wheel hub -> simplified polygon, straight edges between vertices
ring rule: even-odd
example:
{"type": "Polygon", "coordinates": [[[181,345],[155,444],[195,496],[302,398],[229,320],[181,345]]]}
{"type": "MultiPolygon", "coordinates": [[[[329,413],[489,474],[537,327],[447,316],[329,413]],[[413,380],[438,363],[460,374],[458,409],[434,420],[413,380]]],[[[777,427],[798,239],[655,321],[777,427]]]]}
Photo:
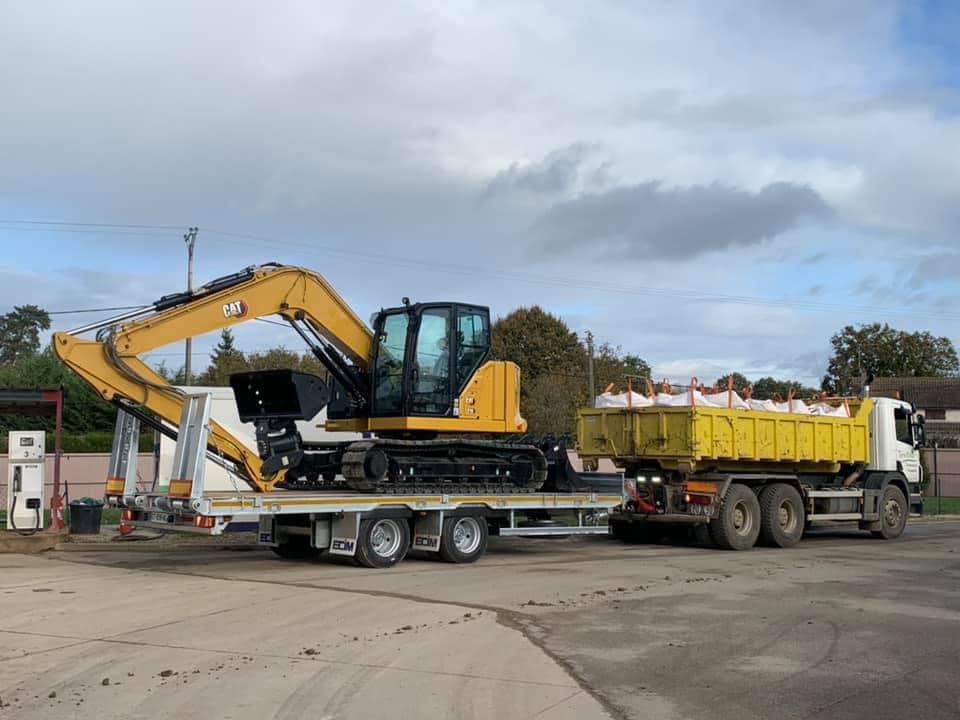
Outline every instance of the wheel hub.
{"type": "Polygon", "coordinates": [[[465,554],[469,554],[475,551],[480,541],[480,534],[476,519],[471,517],[466,517],[457,521],[453,531],[453,543],[458,551],[465,554]]]}
{"type": "Polygon", "coordinates": [[[901,509],[899,504],[894,500],[889,500],[885,503],[884,510],[884,520],[889,527],[895,527],[899,524],[901,516],[901,509]]]}
{"type": "Polygon", "coordinates": [[[376,554],[382,557],[390,557],[399,549],[400,539],[400,533],[395,521],[391,520],[382,520],[377,522],[371,531],[371,544],[372,548],[376,554]]]}
{"type": "Polygon", "coordinates": [[[751,516],[744,503],[740,500],[734,507],[732,514],[732,522],[735,532],[739,535],[748,535],[752,528],[752,521],[751,516]]]}

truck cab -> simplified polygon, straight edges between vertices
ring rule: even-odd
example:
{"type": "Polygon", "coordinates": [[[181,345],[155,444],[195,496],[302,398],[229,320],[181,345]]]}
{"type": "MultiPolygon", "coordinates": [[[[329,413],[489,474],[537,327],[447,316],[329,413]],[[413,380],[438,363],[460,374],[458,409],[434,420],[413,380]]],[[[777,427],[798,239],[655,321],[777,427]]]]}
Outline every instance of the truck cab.
{"type": "Polygon", "coordinates": [[[876,397],[870,424],[871,459],[867,470],[884,472],[901,471],[906,478],[910,492],[908,498],[911,512],[919,513],[922,508],[922,495],[923,471],[920,458],[920,449],[924,443],[924,425],[923,416],[917,413],[911,403],[892,398],[876,397]]]}

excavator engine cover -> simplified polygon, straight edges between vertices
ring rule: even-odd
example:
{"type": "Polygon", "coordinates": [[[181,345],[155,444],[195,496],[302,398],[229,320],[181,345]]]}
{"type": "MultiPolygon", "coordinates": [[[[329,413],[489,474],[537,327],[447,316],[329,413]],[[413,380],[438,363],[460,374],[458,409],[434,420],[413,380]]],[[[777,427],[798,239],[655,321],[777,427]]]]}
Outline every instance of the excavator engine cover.
{"type": "Polygon", "coordinates": [[[312,374],[285,369],[247,372],[230,375],[230,384],[234,391],[240,422],[256,422],[266,420],[312,420],[330,401],[330,391],[323,379],[312,374]]]}

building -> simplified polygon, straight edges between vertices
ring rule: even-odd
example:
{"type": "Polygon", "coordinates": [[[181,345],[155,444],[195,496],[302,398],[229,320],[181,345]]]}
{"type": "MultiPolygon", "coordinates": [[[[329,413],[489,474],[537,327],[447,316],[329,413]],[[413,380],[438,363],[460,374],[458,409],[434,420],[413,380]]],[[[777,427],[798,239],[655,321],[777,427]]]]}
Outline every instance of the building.
{"type": "Polygon", "coordinates": [[[957,447],[960,443],[960,378],[938,377],[884,377],[875,379],[870,389],[873,395],[888,397],[898,397],[913,404],[917,411],[925,416],[926,424],[926,433],[928,444],[936,440],[941,447],[957,447]]]}

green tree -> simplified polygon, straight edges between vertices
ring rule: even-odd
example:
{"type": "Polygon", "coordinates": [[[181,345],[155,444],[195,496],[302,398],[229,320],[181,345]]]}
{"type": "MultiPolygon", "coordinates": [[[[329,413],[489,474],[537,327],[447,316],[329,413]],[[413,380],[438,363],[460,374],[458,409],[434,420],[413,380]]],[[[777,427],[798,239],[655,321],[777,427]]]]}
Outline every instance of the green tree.
{"type": "MultiPolygon", "coordinates": [[[[635,391],[645,393],[645,381],[650,378],[651,370],[648,364],[639,356],[628,354],[624,354],[620,346],[615,347],[607,343],[603,343],[595,348],[594,370],[597,386],[594,390],[595,394],[601,392],[610,384],[621,390],[626,389],[628,377],[635,391]]],[[[589,394],[584,400],[590,402],[589,394]]]]}
{"type": "Polygon", "coordinates": [[[316,357],[311,354],[303,354],[280,347],[261,352],[252,353],[246,357],[247,365],[246,370],[259,370],[290,369],[306,372],[326,378],[327,374],[326,370],[316,357]]]}
{"type": "Polygon", "coordinates": [[[722,390],[726,390],[728,386],[728,381],[731,376],[733,379],[733,390],[739,393],[742,393],[743,389],[751,384],[748,378],[739,372],[734,372],[722,376],[717,379],[716,386],[722,390]]]}
{"type": "Polygon", "coordinates": [[[49,329],[51,324],[49,314],[38,306],[30,305],[15,306],[12,311],[0,316],[0,365],[10,365],[24,358],[38,354],[40,347],[40,332],[49,329]]]}
{"type": "Polygon", "coordinates": [[[886,324],[874,323],[869,325],[847,326],[830,338],[833,354],[822,382],[823,389],[835,394],[854,394],[859,392],[864,375],[872,374],[876,377],[907,376],[956,376],[960,370],[960,362],[952,342],[946,337],[937,337],[926,331],[911,333],[893,328],[886,324]]]}
{"type": "Polygon", "coordinates": [[[535,306],[530,308],[520,308],[497,320],[492,327],[492,353],[494,358],[516,362],[521,371],[521,407],[532,433],[570,434],[575,430],[576,409],[588,404],[592,395],[612,383],[622,390],[626,385],[626,377],[645,378],[651,373],[648,365],[641,357],[623,353],[621,348],[604,343],[595,348],[594,367],[596,387],[592,391],[588,386],[588,356],[586,348],[562,319],[535,306]]]}
{"type": "Polygon", "coordinates": [[[819,394],[817,390],[795,381],[778,379],[771,377],[763,377],[753,383],[753,398],[762,400],[779,398],[786,400],[789,396],[790,391],[793,390],[795,398],[810,399],[819,394]]]}
{"type": "Polygon", "coordinates": [[[583,373],[586,366],[586,352],[573,331],[561,319],[536,306],[529,308],[520,308],[493,323],[491,335],[491,348],[494,359],[510,360],[518,364],[526,377],[532,378],[551,373],[583,373]]]}
{"type": "MultiPolygon", "coordinates": [[[[51,349],[47,348],[43,352],[21,358],[12,364],[0,367],[0,386],[14,388],[50,388],[63,387],[65,396],[63,422],[65,431],[70,433],[114,430],[115,408],[104,400],[77,375],[72,372],[56,358],[51,349]]],[[[0,416],[0,427],[3,431],[34,429],[53,430],[53,418],[14,416],[0,416]]]]}
{"type": "Polygon", "coordinates": [[[233,333],[229,328],[224,328],[221,332],[220,339],[210,356],[210,363],[206,370],[199,377],[198,384],[209,386],[229,386],[229,378],[231,374],[246,370],[250,367],[247,359],[241,351],[236,348],[233,333]]]}

